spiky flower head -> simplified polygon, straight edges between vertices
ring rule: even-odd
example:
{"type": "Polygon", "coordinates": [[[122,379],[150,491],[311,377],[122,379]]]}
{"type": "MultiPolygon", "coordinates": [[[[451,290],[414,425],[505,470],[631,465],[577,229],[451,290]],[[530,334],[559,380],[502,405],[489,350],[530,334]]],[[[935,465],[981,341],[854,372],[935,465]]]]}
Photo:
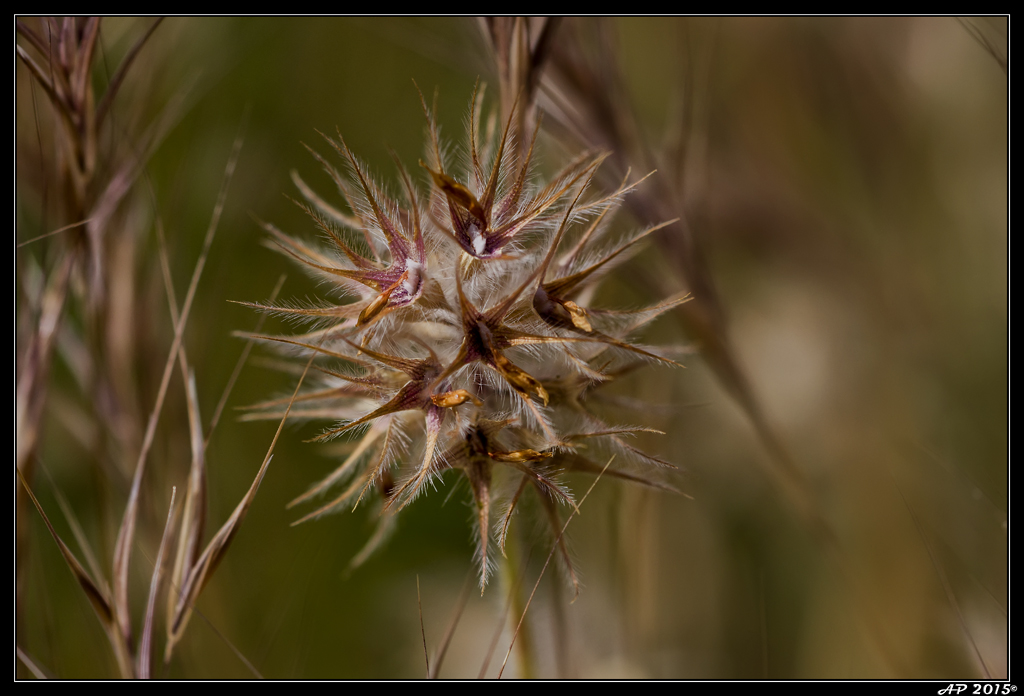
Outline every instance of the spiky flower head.
{"type": "MultiPolygon", "coordinates": [[[[481,142],[477,93],[473,92],[465,168],[456,174],[447,162],[432,111],[423,103],[429,134],[426,163],[430,191],[426,201],[396,157],[400,199],[379,186],[341,138],[324,137],[345,164],[346,174],[311,149],[335,183],[349,212],[341,212],[294,177],[306,201],[301,204],[322,234],[320,243],[301,241],[265,224],[275,244],[314,275],[333,284],[345,298],[341,303],[316,306],[253,306],[314,325],[303,335],[261,337],[287,350],[315,351],[320,384],[300,396],[292,415],[335,421],[315,441],[360,432],[353,450],[337,469],[292,503],[300,505],[338,486],[342,491],[298,521],[356,505],[373,491],[383,500],[382,527],[355,561],[360,563],[393,522],[395,514],[453,470],[462,472],[473,496],[481,589],[487,583],[492,535],[502,550],[514,511],[528,488],[536,492],[553,526],[558,524],[558,504],[576,505],[564,474],[600,472],[599,457],[621,456],[609,475],[672,490],[652,472],[671,465],[630,446],[624,439],[649,427],[609,425],[590,409],[602,385],[625,376],[642,363],[678,364],[629,340],[630,334],[686,298],[680,297],[637,311],[587,306],[603,277],[658,226],[622,236],[609,224],[623,196],[639,183],[626,180],[609,195],[593,195],[592,182],[604,155],[583,152],[545,184],[535,183],[531,173],[536,131],[523,155],[517,155],[511,116],[500,133],[481,142]],[[631,472],[630,463],[648,471],[631,472]]],[[[254,417],[279,415],[284,401],[257,403],[254,417]]]]}

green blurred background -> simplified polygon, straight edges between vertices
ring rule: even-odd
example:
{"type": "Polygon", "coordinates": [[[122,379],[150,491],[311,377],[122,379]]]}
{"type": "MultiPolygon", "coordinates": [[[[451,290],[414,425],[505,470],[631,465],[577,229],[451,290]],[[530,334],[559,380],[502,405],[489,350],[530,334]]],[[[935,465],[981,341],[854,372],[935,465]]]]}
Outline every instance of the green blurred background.
{"type": "MultiPolygon", "coordinates": [[[[971,677],[1008,674],[1008,80],[997,59],[970,35],[971,26],[1005,46],[1006,19],[907,18],[607,19],[634,107],[651,141],[671,140],[666,115],[691,77],[694,121],[684,205],[722,298],[739,359],[771,423],[809,480],[853,577],[845,577],[763,471],[767,454],[747,419],[696,352],[682,371],[648,367],[618,391],[653,405],[643,413],[617,412],[610,418],[666,430],[637,444],[681,466],[675,482],[691,499],[602,479],[568,531],[584,587],[577,602],[558,609],[546,579],[530,611],[529,634],[539,676],[698,678],[971,677]],[[569,629],[556,639],[556,612],[563,611],[569,629]],[[879,618],[874,633],[861,620],[866,613],[879,618]],[[567,657],[559,673],[557,639],[567,657]]],[[[478,25],[472,19],[169,18],[142,51],[114,108],[115,123],[150,118],[170,99],[183,96],[188,106],[147,167],[180,302],[196,261],[236,132],[248,107],[241,155],[185,337],[206,424],[244,343],[231,332],[253,328],[258,315],[227,300],[264,301],[285,272],[284,299],[317,298],[325,294],[284,256],[268,249],[253,215],[297,236],[314,237],[312,223],[291,202],[291,169],[330,200],[333,185],[301,143],[328,154],[319,133],[339,133],[381,179],[393,180],[387,145],[412,169],[424,150],[425,123],[413,80],[428,94],[436,87],[442,136],[461,144],[474,80],[495,81],[478,25]]],[[[249,516],[206,590],[174,659],[161,677],[251,678],[238,650],[267,678],[380,678],[424,675],[417,603],[418,576],[427,646],[436,651],[473,563],[468,490],[453,481],[404,510],[390,543],[351,576],[344,571],[376,524],[372,506],[291,528],[302,512],[284,505],[337,465],[337,447],[303,444],[319,427],[287,426],[249,516]]],[[[109,677],[117,670],[103,631],[34,511],[17,619],[17,644],[56,677],[109,677]]],[[[52,491],[63,492],[107,568],[129,481],[112,479],[74,435],[74,413],[89,410],[57,358],[34,487],[63,535],[71,538],[52,491]]],[[[140,423],[148,416],[173,332],[159,278],[152,205],[138,232],[130,326],[140,350],[125,372],[137,387],[140,423]]],[[[139,617],[172,485],[183,485],[190,460],[182,380],[174,376],[146,479],[133,600],[139,617]]],[[[230,410],[209,445],[209,529],[227,518],[257,472],[277,424],[239,422],[230,410]]],[[[50,230],[38,188],[30,184],[41,100],[20,64],[17,71],[18,242],[50,230]]],[[[498,578],[481,598],[471,591],[440,675],[477,676],[509,590],[498,578]]],[[[265,365],[269,352],[256,348],[228,405],[244,405],[291,391],[295,379],[265,365]]],[[[629,274],[676,272],[653,246],[619,271],[608,302],[650,302],[629,274]]],[[[152,20],[120,18],[102,24],[103,51],[111,66],[152,20]]],[[[670,314],[644,337],[652,344],[691,340],[670,314]]],[[[45,268],[48,240],[19,250],[19,275],[29,254],[45,268]]],[[[533,549],[527,586],[535,580],[547,547],[533,549]]],[[[487,673],[493,677],[508,645],[507,628],[487,673]]],[[[542,140],[544,167],[558,166],[556,150],[542,140]]],[[[109,80],[99,60],[94,82],[109,80]]]]}

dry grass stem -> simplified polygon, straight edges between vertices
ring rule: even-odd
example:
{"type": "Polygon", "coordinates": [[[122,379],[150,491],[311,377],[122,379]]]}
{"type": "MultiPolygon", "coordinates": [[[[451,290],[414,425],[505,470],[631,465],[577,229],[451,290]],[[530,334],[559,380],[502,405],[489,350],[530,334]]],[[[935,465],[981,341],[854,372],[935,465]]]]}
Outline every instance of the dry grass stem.
{"type": "MultiPolygon", "coordinates": [[[[565,532],[573,518],[578,512],[578,508],[570,513],[558,534],[547,556],[518,622],[498,675],[500,680],[517,637],[521,629],[527,613],[545,572],[560,543],[565,532]]],[[[603,474],[611,464],[614,458],[608,460],[601,472],[594,480],[580,501],[579,506],[583,504],[603,474]]]]}

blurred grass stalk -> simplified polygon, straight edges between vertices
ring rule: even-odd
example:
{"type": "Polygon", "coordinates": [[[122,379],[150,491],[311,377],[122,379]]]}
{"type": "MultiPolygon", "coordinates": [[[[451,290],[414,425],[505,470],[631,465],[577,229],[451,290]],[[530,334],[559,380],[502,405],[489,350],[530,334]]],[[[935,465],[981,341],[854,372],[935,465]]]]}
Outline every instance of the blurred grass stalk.
{"type": "MultiPolygon", "coordinates": [[[[669,110],[660,131],[639,117],[618,49],[622,44],[607,22],[582,20],[562,23],[555,19],[483,19],[481,25],[496,61],[506,114],[514,94],[549,117],[547,123],[565,143],[611,152],[612,176],[628,176],[628,171],[660,170],[652,186],[642,188],[626,202],[638,220],[647,224],[676,219],[668,232],[655,237],[678,276],[637,271],[633,279],[653,295],[676,290],[681,281],[695,299],[676,308],[680,321],[723,387],[746,414],[767,456],[754,458],[831,562],[869,644],[890,677],[911,676],[918,668],[907,663],[904,650],[895,649],[889,618],[882,612],[847,541],[842,540],[819,494],[766,414],[741,363],[727,327],[726,312],[703,248],[689,222],[693,208],[702,205],[693,192],[708,185],[699,180],[711,127],[706,114],[712,94],[710,57],[690,43],[689,25],[684,23],[678,47],[679,65],[664,68],[667,76],[681,77],[681,84],[668,95],[669,110]]],[[[939,560],[929,546],[929,533],[921,527],[911,502],[899,491],[940,581],[951,613],[957,617],[968,663],[973,662],[979,677],[993,677],[939,560]]],[[[1006,74],[1007,68],[1005,40],[994,26],[968,19],[959,22],[1006,74]]],[[[867,71],[868,66],[853,66],[849,69],[867,71]]]]}
{"type": "MultiPolygon", "coordinates": [[[[21,618],[22,579],[28,566],[28,500],[36,508],[76,580],[89,599],[109,641],[121,678],[150,677],[157,596],[163,588],[167,595],[165,663],[185,629],[195,603],[242,522],[270,462],[273,444],[251,487],[233,513],[200,553],[206,515],[205,449],[233,383],[233,375],[204,438],[194,374],[181,341],[202,272],[213,241],[243,139],[239,133],[184,303],[179,314],[151,184],[148,194],[138,181],[154,151],[181,115],[186,89],[155,108],[157,116],[136,134],[152,105],[137,97],[115,125],[113,102],[134,62],[161,21],[153,19],[125,53],[97,101],[93,84],[104,67],[100,17],[17,19],[19,63],[27,68],[36,143],[26,136],[18,144],[25,200],[19,208],[19,229],[58,223],[56,231],[32,235],[18,246],[19,277],[25,280],[40,276],[43,280],[24,286],[19,326],[28,328],[27,344],[19,354],[17,391],[18,563],[17,618],[21,618]],[[63,404],[90,435],[80,443],[88,450],[102,486],[119,492],[130,479],[127,501],[117,533],[109,582],[102,572],[88,538],[58,489],[55,493],[88,566],[88,570],[61,537],[31,489],[56,343],[92,410],[77,409],[65,395],[63,404]],[[135,547],[144,473],[175,364],[180,367],[185,389],[192,462],[182,516],[177,514],[174,488],[149,583],[149,594],[141,624],[132,619],[130,560],[135,547]],[[159,264],[175,329],[154,405],[142,431],[140,383],[132,381],[133,368],[159,370],[141,351],[133,324],[136,273],[154,271],[159,264]],[[136,250],[154,216],[160,260],[136,257],[136,250]],[[163,587],[164,568],[179,517],[178,548],[169,583],[163,587]],[[37,105],[36,89],[46,96],[37,105]]],[[[105,493],[102,500],[110,506],[118,496],[105,493]]],[[[106,518],[116,518],[116,510],[104,509],[106,518]]],[[[157,314],[157,306],[142,309],[157,314]]]]}
{"type": "MultiPolygon", "coordinates": [[[[127,139],[117,132],[112,113],[113,103],[135,59],[160,21],[154,20],[125,55],[98,98],[93,84],[101,45],[101,19],[44,17],[17,19],[19,65],[27,68],[34,129],[19,128],[19,182],[19,244],[16,259],[19,279],[39,278],[35,285],[21,285],[19,335],[23,341],[18,358],[17,407],[17,471],[23,485],[18,494],[18,599],[22,595],[20,579],[27,565],[28,495],[33,480],[43,413],[50,390],[51,365],[57,340],[82,392],[92,405],[91,412],[80,414],[93,434],[91,446],[95,460],[108,467],[107,475],[126,476],[140,440],[134,390],[125,367],[134,363],[134,335],[125,320],[132,312],[136,241],[145,206],[132,189],[145,163],[169,125],[169,119],[157,119],[146,132],[127,139]],[[81,324],[76,326],[65,317],[73,311],[81,324]],[[34,130],[35,144],[26,136],[34,130]]],[[[130,625],[117,614],[110,591],[103,579],[89,576],[50,527],[80,583],[89,595],[112,644],[122,677],[133,675],[130,625]]]]}

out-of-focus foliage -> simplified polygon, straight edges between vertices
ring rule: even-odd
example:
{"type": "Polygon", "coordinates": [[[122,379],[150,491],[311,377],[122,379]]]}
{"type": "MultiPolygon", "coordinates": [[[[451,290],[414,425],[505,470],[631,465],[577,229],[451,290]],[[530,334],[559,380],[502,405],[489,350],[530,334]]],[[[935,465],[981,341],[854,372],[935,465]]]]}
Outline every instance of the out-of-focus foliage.
{"type": "MultiPolygon", "coordinates": [[[[603,36],[603,57],[619,67],[638,129],[682,211],[718,294],[729,338],[751,390],[836,536],[840,564],[764,473],[765,443],[701,353],[700,336],[664,317],[644,342],[692,341],[687,370],[639,372],[611,419],[666,431],[637,438],[637,445],[685,468],[673,483],[693,499],[601,479],[569,529],[583,591],[572,606],[556,600],[557,574],[542,581],[527,621],[527,640],[540,676],[717,678],[1006,676],[1008,667],[1008,145],[1005,19],[663,19],[564,20],[554,40],[603,36]]],[[[165,19],[136,60],[106,120],[113,133],[133,133],[178,97],[182,114],[144,169],[133,247],[122,256],[126,314],[111,325],[133,338],[114,387],[134,399],[124,428],[141,430],[152,407],[173,333],[159,271],[155,219],[163,225],[179,306],[200,250],[236,132],[248,107],[244,145],[185,336],[205,427],[244,343],[231,332],[252,330],[258,316],[230,300],[267,299],[284,271],[283,297],[315,299],[323,291],[266,247],[255,216],[290,231],[315,234],[308,219],[283,194],[296,196],[291,170],[320,192],[333,185],[305,148],[338,129],[375,174],[393,171],[386,144],[407,164],[423,156],[426,126],[414,84],[440,91],[438,122],[458,141],[476,77],[497,85],[491,62],[475,21],[462,19],[165,19]]],[[[417,607],[417,575],[428,648],[436,650],[474,564],[469,490],[454,484],[407,507],[388,545],[352,574],[344,571],[376,526],[369,508],[291,528],[298,515],[284,505],[337,466],[347,441],[312,446],[316,426],[287,426],[247,518],[202,595],[169,666],[153,665],[157,677],[252,677],[238,652],[266,677],[417,677],[425,673],[417,607]]],[[[71,304],[55,350],[31,486],[64,540],[74,539],[56,496],[64,495],[103,567],[108,569],[131,478],[111,444],[96,446],[95,404],[76,386],[75,335],[89,335],[88,319],[71,304]]],[[[48,676],[109,677],[118,670],[101,625],[35,511],[21,519],[16,644],[48,676]]],[[[297,376],[281,373],[270,352],[255,351],[206,450],[209,537],[251,485],[273,435],[274,424],[239,422],[233,407],[291,393],[297,376]]],[[[191,461],[186,399],[180,375],[173,377],[144,481],[132,575],[132,615],[140,618],[173,484],[182,494],[191,461]]],[[[51,111],[21,63],[17,70],[17,243],[59,227],[51,111]]],[[[440,673],[452,677],[477,676],[509,593],[506,577],[467,602],[440,673]]],[[[596,299],[609,306],[650,304],[661,284],[689,290],[671,246],[651,246],[624,266],[596,299]]],[[[151,20],[103,20],[92,79],[98,90],[151,20]]],[[[16,250],[16,306],[28,312],[59,245],[51,237],[16,250]]],[[[521,529],[529,590],[549,549],[528,523],[521,529]]],[[[537,153],[546,173],[565,165],[561,139],[541,134],[537,153]]],[[[517,617],[507,622],[487,674],[496,674],[517,617]]],[[[86,278],[72,278],[71,293],[82,293],[86,278]]]]}

